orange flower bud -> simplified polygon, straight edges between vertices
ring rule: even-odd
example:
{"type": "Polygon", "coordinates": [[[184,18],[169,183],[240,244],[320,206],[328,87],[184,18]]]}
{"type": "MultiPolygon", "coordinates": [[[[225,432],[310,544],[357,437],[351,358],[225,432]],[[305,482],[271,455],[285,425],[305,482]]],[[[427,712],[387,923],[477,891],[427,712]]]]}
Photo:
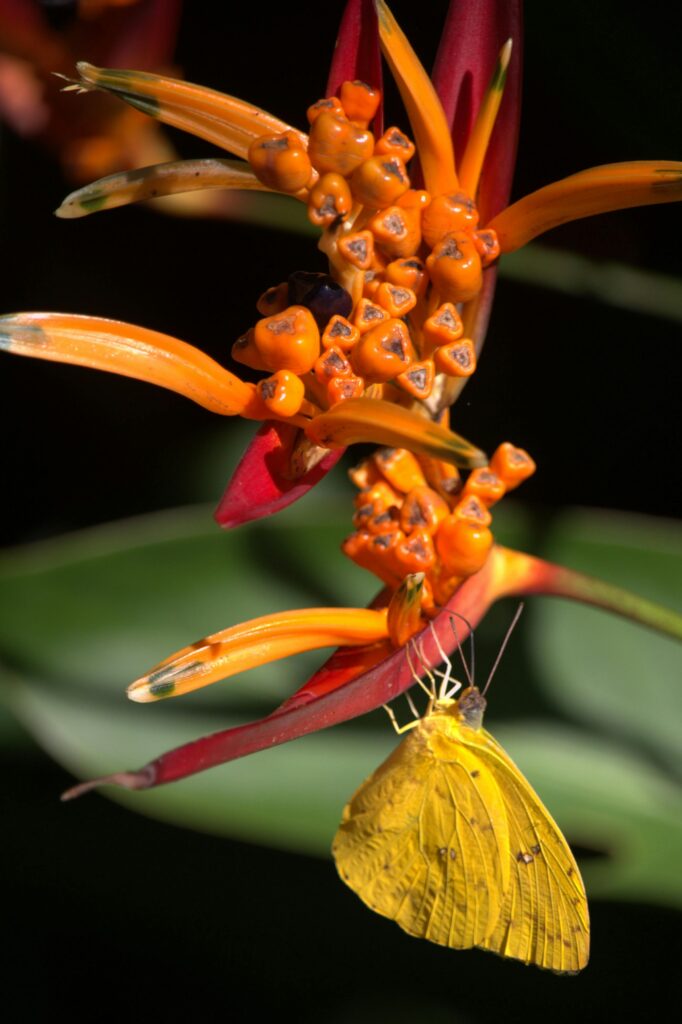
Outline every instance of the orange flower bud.
{"type": "Polygon", "coordinates": [[[418,249],[421,242],[420,219],[418,211],[409,209],[402,209],[395,204],[376,213],[367,224],[373,234],[377,243],[386,252],[389,257],[405,257],[413,255],[418,249]]]}
{"type": "Polygon", "coordinates": [[[481,258],[483,267],[487,267],[499,257],[500,253],[500,247],[497,234],[493,229],[487,229],[485,230],[472,232],[472,237],[477,251],[481,258]]]}
{"type": "Polygon", "coordinates": [[[433,197],[431,202],[422,215],[422,232],[424,239],[429,247],[433,248],[447,235],[476,228],[478,221],[478,211],[472,200],[462,192],[454,195],[441,195],[433,197]]]}
{"type": "Polygon", "coordinates": [[[435,367],[433,362],[428,360],[413,362],[408,369],[399,374],[395,379],[395,383],[410,395],[419,400],[427,399],[433,388],[435,373],[435,367]]]}
{"type": "Polygon", "coordinates": [[[422,325],[422,329],[425,345],[423,354],[430,354],[435,349],[441,346],[458,340],[463,335],[463,327],[461,319],[454,304],[448,302],[441,305],[434,312],[422,325]]]}
{"type": "Polygon", "coordinates": [[[421,213],[430,203],[432,198],[429,192],[422,190],[417,190],[409,189],[396,201],[396,205],[402,208],[417,211],[421,213]]]}
{"type": "Polygon", "coordinates": [[[411,289],[397,286],[388,282],[384,282],[379,285],[376,295],[376,302],[381,306],[393,317],[401,318],[407,315],[416,305],[416,296],[411,289]]]}
{"type": "Polygon", "coordinates": [[[390,205],[409,188],[410,182],[404,165],[400,157],[373,156],[361,163],[354,171],[350,180],[351,191],[354,199],[361,204],[368,207],[382,209],[390,205]]]}
{"type": "Polygon", "coordinates": [[[365,230],[341,237],[338,242],[338,249],[344,259],[359,269],[368,270],[372,264],[374,252],[374,237],[370,231],[365,230]]]}
{"type": "Polygon", "coordinates": [[[348,475],[352,483],[359,489],[364,490],[382,477],[372,458],[364,459],[364,460],[348,471],[348,475]]]}
{"type": "Polygon", "coordinates": [[[374,514],[384,511],[394,505],[398,506],[402,499],[398,491],[392,487],[386,479],[379,475],[377,479],[368,487],[363,489],[354,499],[355,507],[359,508],[368,503],[372,505],[374,514]]]}
{"type": "Polygon", "coordinates": [[[341,175],[332,173],[322,175],[311,191],[308,206],[308,217],[315,226],[326,227],[348,214],[352,206],[352,199],[349,186],[346,181],[341,175]]]}
{"type": "Polygon", "coordinates": [[[468,301],[477,295],[482,285],[482,275],[481,260],[474,246],[471,236],[462,231],[445,236],[433,249],[426,262],[427,268],[434,286],[443,299],[455,303],[468,301]]]}
{"type": "Polygon", "coordinates": [[[398,563],[406,572],[425,572],[432,568],[436,561],[436,552],[431,534],[426,529],[414,530],[411,535],[398,543],[395,548],[395,556],[398,563]]]}
{"type": "Polygon", "coordinates": [[[365,128],[374,117],[381,101],[381,91],[376,89],[361,81],[343,81],[340,90],[340,101],[347,118],[365,128]]]}
{"type": "MultiPolygon", "coordinates": [[[[409,572],[395,591],[389,604],[387,615],[387,628],[392,642],[395,647],[403,647],[411,637],[423,628],[424,624],[421,612],[422,604],[422,596],[425,580],[424,571],[414,572],[409,572]]],[[[398,561],[402,563],[400,545],[397,553],[398,561]]]]}
{"type": "Polygon", "coordinates": [[[376,298],[376,294],[382,282],[381,280],[381,276],[371,269],[370,271],[365,272],[363,283],[362,297],[367,299],[374,303],[376,298]]]}
{"type": "Polygon", "coordinates": [[[397,586],[401,581],[401,573],[398,568],[390,565],[390,547],[394,547],[398,539],[395,534],[388,534],[373,536],[367,531],[362,530],[347,538],[342,545],[342,551],[358,565],[368,570],[376,575],[391,587],[397,586]]]}
{"type": "Polygon", "coordinates": [[[400,526],[406,534],[411,534],[415,530],[425,530],[430,534],[434,534],[445,517],[450,514],[448,505],[436,492],[429,487],[423,485],[414,488],[407,495],[402,506],[400,516],[400,526]]]}
{"type": "Polygon", "coordinates": [[[409,258],[398,259],[388,264],[384,275],[386,280],[401,287],[408,287],[419,297],[425,290],[428,280],[422,261],[413,256],[409,258]]]}
{"type": "Polygon", "coordinates": [[[432,457],[420,454],[417,457],[427,482],[442,497],[449,503],[462,489],[462,483],[459,472],[455,466],[432,457]]]}
{"type": "Polygon", "coordinates": [[[415,151],[415,147],[412,141],[401,131],[395,127],[390,127],[385,132],[383,136],[376,142],[375,149],[375,154],[400,157],[405,164],[411,159],[415,151]]]}
{"type": "Polygon", "coordinates": [[[269,188],[286,193],[295,193],[309,184],[313,175],[312,165],[299,135],[292,131],[288,131],[278,134],[261,136],[253,141],[249,147],[248,160],[258,179],[269,188]]]}
{"type": "Polygon", "coordinates": [[[350,364],[340,349],[335,347],[330,347],[317,359],[313,368],[313,372],[317,380],[321,384],[326,385],[331,378],[341,376],[346,377],[351,375],[352,371],[350,364]]]}
{"type": "Polygon", "coordinates": [[[288,301],[288,286],[287,282],[283,282],[278,285],[267,289],[259,298],[256,304],[257,311],[263,316],[268,316],[280,312],[286,308],[288,301]]]}
{"type": "Polygon", "coordinates": [[[354,125],[347,119],[338,114],[325,112],[319,114],[311,126],[308,154],[313,166],[322,174],[333,172],[349,177],[358,166],[371,157],[373,150],[373,136],[370,132],[354,125]]]}
{"type": "Polygon", "coordinates": [[[381,448],[373,454],[374,464],[396,492],[406,494],[414,489],[425,485],[425,480],[419,464],[416,458],[409,450],[401,448],[381,448]]]}
{"type": "Polygon", "coordinates": [[[346,376],[331,377],[326,386],[326,392],[328,405],[332,406],[341,401],[359,397],[363,395],[365,388],[365,383],[363,379],[353,374],[346,376]]]}
{"type": "Polygon", "coordinates": [[[254,338],[254,329],[250,328],[249,330],[234,342],[231,351],[232,358],[236,361],[253,369],[262,371],[272,369],[265,362],[255,345],[254,338]]]}
{"type": "Polygon", "coordinates": [[[433,360],[438,372],[457,377],[467,377],[472,375],[476,368],[476,356],[473,342],[469,339],[461,339],[461,340],[444,345],[436,349],[433,355],[433,360]]]}
{"type": "Polygon", "coordinates": [[[490,507],[502,498],[506,490],[504,482],[491,468],[483,467],[472,471],[469,475],[463,490],[463,495],[473,495],[479,498],[484,505],[490,507]]]}
{"type": "Polygon", "coordinates": [[[339,315],[334,315],[328,322],[322,335],[322,345],[326,348],[336,347],[345,352],[351,351],[360,336],[359,329],[345,318],[339,315]]]}
{"type": "Polygon", "coordinates": [[[388,313],[380,306],[363,297],[358,303],[355,310],[354,319],[354,323],[361,335],[367,332],[382,322],[388,320],[388,313]]]}
{"type": "Polygon", "coordinates": [[[351,354],[352,365],[356,373],[370,382],[385,382],[395,377],[408,367],[413,357],[413,351],[407,326],[400,320],[391,318],[373,328],[362,335],[351,354]]]}
{"type": "Polygon", "coordinates": [[[306,113],[309,124],[312,124],[321,113],[337,113],[343,116],[344,112],[340,100],[336,97],[331,97],[323,98],[317,101],[308,108],[306,113]]]}
{"type": "Polygon", "coordinates": [[[392,505],[380,512],[376,512],[367,518],[365,527],[372,535],[376,535],[394,532],[398,525],[399,511],[397,505],[392,505]]]}
{"type": "Polygon", "coordinates": [[[286,369],[298,374],[303,374],[312,369],[320,350],[319,331],[311,312],[303,306],[290,306],[282,312],[258,321],[253,332],[253,342],[266,368],[272,371],[286,369]]]}
{"type": "Polygon", "coordinates": [[[485,504],[474,494],[465,493],[464,497],[455,507],[452,514],[464,521],[480,527],[489,527],[492,521],[492,517],[485,504]]]}
{"type": "Polygon", "coordinates": [[[452,514],[444,519],[436,535],[436,548],[442,564],[447,572],[459,576],[469,576],[481,568],[487,557],[493,542],[493,535],[487,527],[479,527],[452,514]]]}
{"type": "Polygon", "coordinates": [[[272,413],[283,417],[294,416],[299,410],[304,398],[305,387],[297,375],[287,370],[278,370],[274,375],[261,381],[257,385],[257,391],[265,406],[272,413]]]}
{"type": "Polygon", "coordinates": [[[535,472],[536,466],[533,460],[525,450],[515,447],[506,441],[498,447],[491,460],[490,467],[500,478],[504,484],[507,491],[513,490],[522,482],[535,472]]]}

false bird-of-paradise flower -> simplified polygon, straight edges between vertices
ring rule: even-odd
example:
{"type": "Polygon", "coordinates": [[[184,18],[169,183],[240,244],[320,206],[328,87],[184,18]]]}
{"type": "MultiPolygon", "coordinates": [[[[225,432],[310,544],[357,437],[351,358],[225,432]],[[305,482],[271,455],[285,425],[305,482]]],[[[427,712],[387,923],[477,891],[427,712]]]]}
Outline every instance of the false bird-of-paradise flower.
{"type": "MultiPolygon", "coordinates": [[[[308,488],[346,444],[365,439],[393,446],[368,459],[353,474],[360,493],[347,554],[382,578],[386,588],[370,609],[310,609],[271,615],[226,629],[177,652],[130,686],[131,699],[146,701],[175,696],[254,666],[304,650],[342,645],[330,661],[276,711],[262,721],[204,738],[163,756],[137,772],[120,773],[107,779],[136,789],[160,784],[371,710],[406,689],[414,681],[404,650],[414,636],[428,664],[453,645],[452,613],[475,625],[500,595],[538,592],[567,596],[607,607],[680,637],[680,618],[616,589],[492,544],[489,508],[534,468],[526,452],[502,444],[490,461],[443,422],[479,355],[491,300],[498,238],[510,249],[561,220],[619,206],[681,198],[680,164],[623,165],[619,173],[601,168],[539,192],[506,210],[518,103],[499,103],[508,76],[507,101],[518,100],[518,64],[507,38],[518,41],[518,5],[482,4],[486,16],[501,11],[508,25],[481,18],[471,56],[452,59],[456,22],[450,16],[435,75],[444,106],[384,3],[376,4],[382,46],[409,113],[414,142],[399,128],[381,129],[379,84],[370,67],[359,83],[359,34],[370,5],[349,3],[339,46],[332,71],[341,86],[309,109],[310,133],[304,133],[243,102],[169,78],[81,66],[78,88],[110,91],[152,116],[210,139],[246,160],[177,163],[102,181],[67,198],[60,212],[69,216],[195,186],[281,190],[306,204],[330,263],[330,275],[295,274],[258,300],[262,319],[235,344],[236,360],[270,376],[249,384],[180,340],[117,322],[57,314],[24,314],[3,318],[1,339],[10,351],[105,369],[166,386],[217,412],[272,422],[239,468],[239,483],[258,515],[275,510],[308,488]],[[416,144],[420,168],[411,182],[406,166],[416,144]],[[455,467],[473,471],[463,481],[455,467]]],[[[231,525],[249,518],[229,491],[220,518],[231,525]]]]}
{"type": "Polygon", "coordinates": [[[224,415],[240,415],[265,422],[220,503],[216,519],[226,527],[276,511],[306,491],[337,460],[339,449],[358,440],[394,445],[468,469],[486,466],[486,454],[448,428],[448,410],[477,366],[492,296],[495,260],[559,223],[603,211],[682,199],[682,162],[646,161],[595,168],[551,185],[505,208],[516,142],[520,71],[519,4],[483,4],[463,14],[464,31],[459,31],[459,5],[453,3],[431,82],[384,1],[355,0],[347,6],[327,95],[309,106],[307,132],[231,96],[164,76],[78,64],[79,79],[67,88],[111,93],[139,111],[217,144],[240,158],[178,161],[112,176],[69,195],[57,214],[72,217],[142,199],[208,188],[277,191],[305,203],[329,262],[329,274],[292,273],[286,282],[266,290],[256,305],[261,318],[232,345],[233,359],[264,375],[256,384],[246,383],[187,344],[129,324],[50,313],[21,313],[0,320],[1,345],[11,352],[91,366],[163,384],[224,415]],[[412,137],[393,125],[383,131],[376,34],[408,113],[412,137]]]}

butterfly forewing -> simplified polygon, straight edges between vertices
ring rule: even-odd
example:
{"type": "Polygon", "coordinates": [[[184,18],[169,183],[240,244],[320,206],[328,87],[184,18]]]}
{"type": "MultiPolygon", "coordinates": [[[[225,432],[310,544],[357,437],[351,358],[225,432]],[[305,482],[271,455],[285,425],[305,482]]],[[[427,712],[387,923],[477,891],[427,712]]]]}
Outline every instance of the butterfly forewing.
{"type": "Polygon", "coordinates": [[[496,926],[510,877],[509,835],[503,797],[493,773],[461,739],[462,728],[452,716],[437,711],[421,720],[386,762],[359,789],[345,809],[342,823],[332,848],[340,876],[372,909],[396,921],[406,932],[452,948],[468,948],[484,941],[496,926]]]}
{"type": "Polygon", "coordinates": [[[482,764],[489,768],[504,796],[509,825],[511,882],[496,928],[479,946],[497,953],[558,972],[576,972],[586,965],[589,954],[589,919],[585,891],[576,862],[560,830],[524,776],[492,736],[481,730],[470,738],[482,764]]]}

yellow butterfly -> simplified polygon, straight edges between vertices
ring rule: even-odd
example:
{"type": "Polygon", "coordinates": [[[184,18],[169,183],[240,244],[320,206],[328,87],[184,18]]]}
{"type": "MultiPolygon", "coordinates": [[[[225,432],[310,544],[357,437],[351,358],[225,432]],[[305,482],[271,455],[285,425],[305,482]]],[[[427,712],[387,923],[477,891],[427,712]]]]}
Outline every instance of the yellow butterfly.
{"type": "Polygon", "coordinates": [[[585,890],[576,862],[557,824],[513,761],[481,724],[487,700],[473,684],[465,688],[457,701],[447,694],[450,666],[446,658],[447,668],[438,698],[432,691],[426,715],[400,730],[411,730],[393,754],[360,787],[345,808],[332,850],[340,877],[371,909],[397,922],[407,933],[455,949],[476,947],[557,972],[577,972],[587,964],[589,952],[589,921],[585,890]]]}

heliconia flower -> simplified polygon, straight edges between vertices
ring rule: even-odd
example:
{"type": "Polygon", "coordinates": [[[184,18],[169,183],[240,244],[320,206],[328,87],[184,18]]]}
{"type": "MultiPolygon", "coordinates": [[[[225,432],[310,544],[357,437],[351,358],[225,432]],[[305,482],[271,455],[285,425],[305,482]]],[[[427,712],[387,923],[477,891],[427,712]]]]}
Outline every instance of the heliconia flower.
{"type": "Polygon", "coordinates": [[[78,64],[79,79],[68,89],[111,92],[139,111],[219,145],[239,158],[177,161],[109,177],[68,196],[57,214],[72,217],[138,200],[207,188],[281,192],[306,204],[309,217],[321,230],[320,248],[328,258],[330,274],[292,273],[286,282],[266,290],[256,305],[261,318],[233,344],[234,360],[266,375],[250,385],[183,342],[131,325],[85,317],[29,313],[1,318],[1,345],[9,351],[119,372],[173,388],[217,412],[266,421],[219,505],[217,521],[230,526],[277,510],[307,491],[336,460],[338,449],[361,440],[396,446],[467,469],[486,466],[487,455],[448,428],[447,412],[477,366],[492,298],[496,259],[560,223],[602,211],[682,199],[682,163],[651,161],[612,165],[581,172],[506,207],[516,144],[520,72],[520,7],[516,2],[467,5],[460,28],[459,5],[451,6],[432,84],[384,1],[351,0],[347,7],[327,96],[309,107],[307,133],[247,103],[202,87],[157,75],[78,64]],[[382,128],[376,33],[409,115],[413,140],[397,127],[382,128]],[[415,150],[419,168],[406,170],[415,150]],[[344,74],[362,74],[366,80],[343,79],[344,74]]]}

